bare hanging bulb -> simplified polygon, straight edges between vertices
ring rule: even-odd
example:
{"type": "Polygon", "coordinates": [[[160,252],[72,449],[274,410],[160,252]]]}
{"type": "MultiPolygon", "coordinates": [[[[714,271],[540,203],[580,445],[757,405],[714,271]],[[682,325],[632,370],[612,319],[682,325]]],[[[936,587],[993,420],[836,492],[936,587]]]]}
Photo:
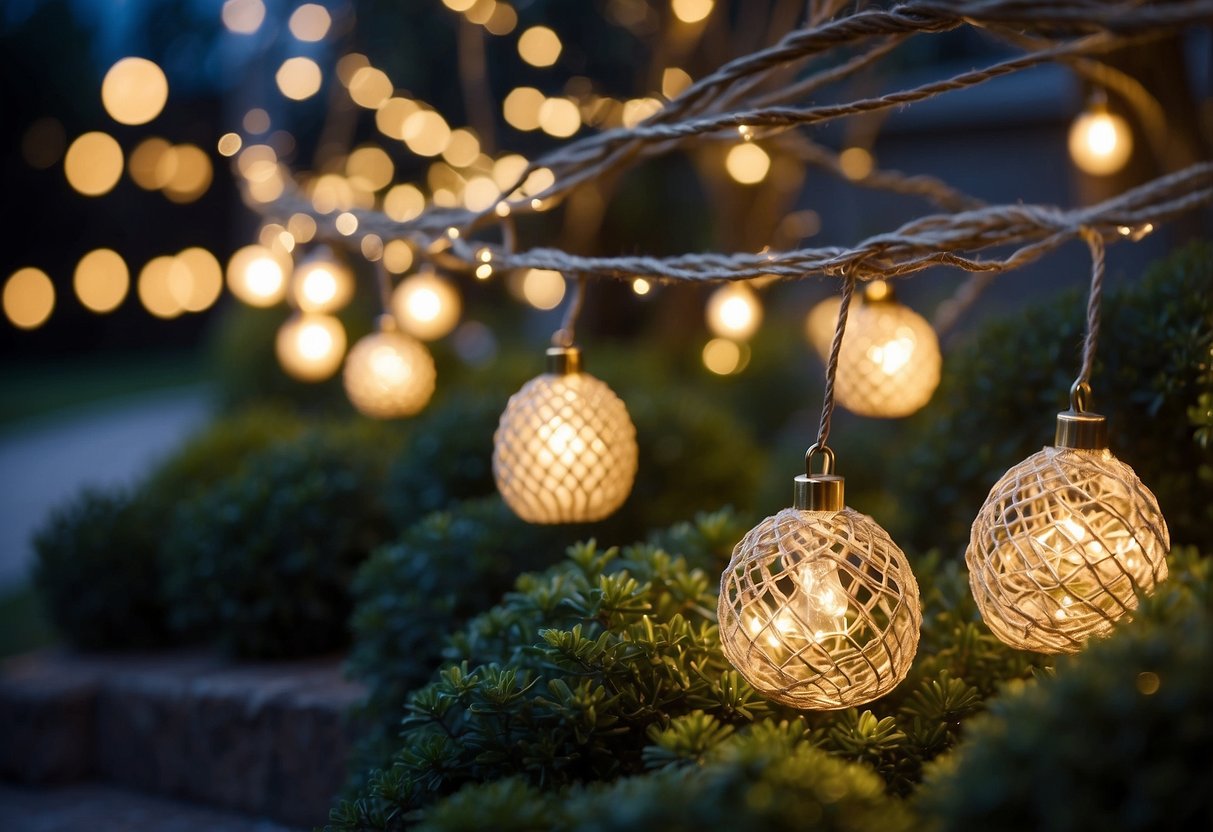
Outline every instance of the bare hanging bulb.
{"type": "Polygon", "coordinates": [[[714,291],[709,298],[705,313],[709,329],[718,336],[735,340],[745,340],[752,336],[761,323],[763,315],[762,305],[756,293],[749,286],[739,283],[731,283],[714,291]]]}
{"type": "Polygon", "coordinates": [[[1115,622],[1137,606],[1136,592],[1149,592],[1169,574],[1165,558],[1170,546],[1168,529],[1153,494],[1143,485],[1132,469],[1114,456],[1106,445],[1106,419],[1083,408],[1089,388],[1081,381],[1074,386],[1071,410],[1058,414],[1055,445],[1044,448],[1010,470],[995,484],[974,522],[966,555],[972,591],[984,620],[997,637],[1012,647],[1047,653],[1076,652],[1088,638],[1108,634],[1115,622]]]}
{"type": "MultiPolygon", "coordinates": [[[[842,344],[836,380],[837,403],[856,414],[876,418],[901,418],[916,412],[928,402],[939,384],[942,361],[937,337],[931,325],[913,310],[897,301],[886,281],[876,280],[867,285],[862,300],[852,303],[847,334],[842,344]]],[[[827,298],[812,309],[805,321],[805,335],[824,360],[829,353],[833,319],[838,315],[838,298],[827,298]]]]}
{"type": "Polygon", "coordinates": [[[291,289],[296,307],[305,312],[332,313],[344,308],[353,296],[354,280],[349,269],[338,261],[327,247],[320,247],[307,260],[296,267],[292,276],[291,289]]]}
{"type": "Polygon", "coordinates": [[[833,475],[833,454],[826,447],[826,473],[796,477],[793,506],[763,520],[737,545],[721,579],[718,616],[721,641],[725,657],[761,695],[799,709],[830,710],[860,705],[885,695],[905,679],[917,650],[921,620],[919,589],[904,553],[872,518],[844,506],[842,477],[833,475]]]}
{"type": "Polygon", "coordinates": [[[1133,147],[1132,132],[1127,122],[1120,116],[1109,111],[1105,96],[1100,95],[1094,98],[1085,110],[1074,121],[1069,132],[1068,147],[1074,164],[1086,173],[1099,176],[1115,174],[1123,168],[1131,156],[1133,147]]]}
{"type": "Polygon", "coordinates": [[[276,338],[276,353],[284,372],[299,380],[310,382],[322,381],[332,376],[340,366],[345,352],[347,340],[344,328],[337,318],[325,314],[305,313],[291,316],[279,329],[276,338]]]}
{"type": "Polygon", "coordinates": [[[397,330],[394,320],[389,314],[380,318],[380,330],[359,340],[350,351],[343,373],[344,386],[351,403],[362,413],[373,418],[388,419],[413,415],[425,407],[434,392],[436,375],[434,363],[429,352],[421,342],[397,330]]]}
{"type": "Polygon", "coordinates": [[[509,400],[494,437],[493,469],[497,487],[508,506],[524,521],[540,524],[587,522],[603,519],[618,509],[630,493],[637,469],[638,455],[634,427],[624,404],[605,383],[582,370],[580,351],[573,346],[548,349],[548,371],[527,383],[509,400]]]}
{"type": "Polygon", "coordinates": [[[461,312],[461,303],[459,293],[450,283],[431,271],[423,271],[403,279],[393,292],[390,301],[391,308],[402,329],[409,334],[426,341],[435,340],[448,334],[458,322],[461,312]]]}

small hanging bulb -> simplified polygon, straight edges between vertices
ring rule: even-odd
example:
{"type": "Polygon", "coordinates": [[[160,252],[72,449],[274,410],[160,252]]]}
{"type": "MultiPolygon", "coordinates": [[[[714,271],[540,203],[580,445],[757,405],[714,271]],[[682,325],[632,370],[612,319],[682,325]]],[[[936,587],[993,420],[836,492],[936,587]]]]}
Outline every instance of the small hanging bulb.
{"type": "MultiPolygon", "coordinates": [[[[875,279],[865,287],[862,300],[853,304],[846,338],[841,347],[837,377],[837,398],[839,404],[856,414],[876,418],[902,418],[919,410],[929,401],[939,383],[942,361],[937,337],[931,325],[913,310],[897,301],[888,283],[875,279]]],[[[838,300],[823,301],[810,314],[805,326],[815,347],[824,355],[829,346],[829,333],[822,338],[820,320],[837,313],[838,300]]]]}
{"type": "Polygon", "coordinates": [[[834,474],[834,454],[827,446],[814,444],[806,456],[807,474],[795,478],[793,506],[759,523],[738,544],[722,576],[718,612],[720,636],[725,657],[761,695],[798,709],[831,710],[861,705],[887,694],[905,678],[916,653],[921,623],[919,590],[906,556],[874,520],[844,505],[844,479],[834,474]],[[810,460],[819,450],[826,458],[823,474],[812,474],[810,460]]]}
{"type": "Polygon", "coordinates": [[[229,260],[226,272],[227,283],[230,291],[239,299],[252,307],[268,307],[277,304],[285,297],[290,266],[290,259],[288,255],[277,253],[261,245],[247,245],[236,251],[229,260]]]}
{"type": "Polygon", "coordinates": [[[327,247],[320,247],[312,256],[295,268],[291,283],[292,296],[297,307],[304,312],[333,313],[345,307],[353,296],[354,288],[353,276],[347,267],[338,262],[327,247]]]}
{"type": "Polygon", "coordinates": [[[738,283],[732,283],[715,290],[709,298],[706,309],[706,319],[709,329],[718,336],[735,340],[746,340],[753,335],[761,323],[763,315],[762,305],[754,291],[748,286],[738,283]]]}
{"type": "Polygon", "coordinates": [[[435,340],[448,334],[458,322],[461,312],[461,303],[459,293],[450,283],[431,271],[421,271],[402,280],[391,296],[391,308],[402,330],[415,337],[424,340],[435,340]]]}
{"type": "Polygon", "coordinates": [[[1169,533],[1155,498],[1130,467],[1116,458],[1107,447],[1106,418],[1084,410],[1091,388],[1081,380],[1072,388],[1070,409],[1057,415],[1056,441],[1012,468],[993,486],[973,525],[966,556],[972,590],[984,620],[997,637],[1014,648],[1049,653],[1076,652],[1089,637],[1106,635],[1117,620],[1136,607],[1136,592],[1149,592],[1168,575],[1169,533]]]}
{"type": "Polygon", "coordinates": [[[384,314],[379,320],[379,331],[363,337],[351,349],[343,371],[344,386],[351,403],[363,414],[373,418],[388,419],[413,415],[425,407],[435,390],[436,372],[432,357],[424,344],[410,336],[398,331],[394,317],[384,314]]]}
{"type": "Polygon", "coordinates": [[[631,491],[637,468],[638,454],[633,423],[624,404],[606,384],[582,370],[581,352],[573,346],[551,348],[547,352],[547,372],[529,381],[509,400],[494,437],[493,469],[497,487],[508,506],[524,521],[540,524],[591,522],[606,518],[620,507],[631,491]]]}
{"type": "Polygon", "coordinates": [[[314,313],[295,314],[279,328],[276,339],[276,353],[283,370],[289,375],[301,381],[318,382],[331,377],[341,365],[346,346],[346,334],[341,322],[332,316],[314,313]]]}
{"type": "Polygon", "coordinates": [[[1110,175],[1122,170],[1130,157],[1133,149],[1132,132],[1124,118],[1107,110],[1106,96],[1098,95],[1092,99],[1086,110],[1077,117],[1071,127],[1068,139],[1069,152],[1076,166],[1085,172],[1094,175],[1110,175]]]}

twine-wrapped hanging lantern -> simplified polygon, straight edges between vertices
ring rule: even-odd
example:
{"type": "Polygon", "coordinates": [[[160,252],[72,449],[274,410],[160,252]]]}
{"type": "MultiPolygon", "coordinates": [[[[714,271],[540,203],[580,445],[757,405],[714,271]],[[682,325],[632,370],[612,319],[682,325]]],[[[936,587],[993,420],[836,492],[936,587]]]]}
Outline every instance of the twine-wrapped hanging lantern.
{"type": "Polygon", "coordinates": [[[394,320],[389,314],[380,317],[380,330],[359,340],[350,351],[343,373],[344,388],[351,403],[362,413],[373,418],[386,419],[408,416],[419,412],[429,401],[435,389],[436,372],[432,357],[424,345],[414,338],[396,330],[394,320]]]}
{"type": "MultiPolygon", "coordinates": [[[[868,284],[861,300],[854,304],[847,333],[840,352],[836,392],[838,403],[856,414],[877,418],[901,418],[916,412],[929,401],[940,381],[941,356],[937,337],[931,325],[917,313],[897,300],[886,281],[876,280],[868,284]]],[[[837,308],[837,301],[825,301],[809,315],[805,325],[811,340],[824,357],[829,345],[828,332],[822,332],[822,324],[837,308]]]]}
{"type": "Polygon", "coordinates": [[[793,506],[761,522],[738,544],[722,576],[718,612],[720,635],[725,656],[760,694],[799,709],[832,710],[860,705],[885,695],[904,679],[916,653],[921,622],[919,590],[905,555],[876,521],[844,505],[843,477],[833,475],[833,453],[823,447],[827,462],[824,474],[796,477],[793,506]]]}
{"type": "Polygon", "coordinates": [[[1069,411],[1058,414],[1055,446],[1045,447],[1008,471],[993,487],[973,525],[966,556],[974,598],[988,627],[1004,642],[1016,648],[1048,653],[1075,652],[1089,637],[1107,634],[1117,620],[1136,607],[1138,592],[1149,592],[1169,574],[1165,558],[1170,546],[1168,530],[1156,500],[1130,467],[1116,458],[1107,447],[1105,417],[1084,410],[1090,387],[1076,381],[1069,411]]]}
{"type": "Polygon", "coordinates": [[[601,520],[619,508],[631,491],[639,461],[634,428],[625,405],[606,384],[582,370],[580,350],[571,346],[547,350],[548,372],[531,380],[510,398],[494,437],[493,470],[498,489],[508,506],[524,521],[540,524],[587,522],[601,520]]]}

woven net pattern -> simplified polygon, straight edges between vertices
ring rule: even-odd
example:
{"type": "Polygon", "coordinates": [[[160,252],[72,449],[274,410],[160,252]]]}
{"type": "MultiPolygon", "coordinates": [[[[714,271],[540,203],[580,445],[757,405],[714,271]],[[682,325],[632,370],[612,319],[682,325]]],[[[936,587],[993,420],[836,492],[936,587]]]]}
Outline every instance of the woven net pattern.
{"type": "Polygon", "coordinates": [[[873,303],[855,302],[850,311],[850,321],[842,343],[836,378],[836,395],[838,404],[859,415],[878,418],[900,418],[917,411],[929,401],[940,380],[941,357],[937,338],[930,324],[913,310],[894,300],[873,303]]]}
{"type": "Polygon", "coordinates": [[[436,371],[431,355],[425,346],[412,337],[396,331],[386,331],[368,335],[357,342],[348,354],[343,375],[344,386],[350,400],[359,411],[370,417],[384,419],[408,416],[420,411],[427,404],[435,389],[436,371]]]}
{"type": "Polygon", "coordinates": [[[509,400],[494,437],[493,468],[497,486],[506,503],[523,521],[546,524],[598,521],[614,512],[629,496],[637,470],[638,454],[634,427],[624,404],[606,384],[585,372],[559,375],[546,373],[531,380],[509,400]]]}
{"type": "Polygon", "coordinates": [[[1165,558],[1170,546],[1168,530],[1155,498],[1129,467],[1106,450],[1075,450],[1046,447],[1007,472],[993,487],[974,523],[966,556],[973,594],[987,626],[1003,641],[1016,648],[1050,653],[1075,652],[1090,637],[1106,634],[1118,619],[1136,607],[1136,593],[1150,591],[1169,574],[1165,558]]]}
{"type": "Polygon", "coordinates": [[[784,510],[760,523],[738,544],[722,577],[718,613],[721,641],[726,658],[763,696],[800,709],[831,710],[863,704],[888,693],[905,678],[917,650],[921,620],[919,588],[904,554],[874,520],[847,507],[839,512],[784,510]]]}

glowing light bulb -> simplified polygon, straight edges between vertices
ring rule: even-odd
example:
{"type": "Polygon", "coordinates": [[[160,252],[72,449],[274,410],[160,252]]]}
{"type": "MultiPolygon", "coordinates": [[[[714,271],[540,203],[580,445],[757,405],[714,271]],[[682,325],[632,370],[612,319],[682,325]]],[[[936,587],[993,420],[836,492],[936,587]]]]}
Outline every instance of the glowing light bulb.
{"type": "Polygon", "coordinates": [[[434,340],[448,334],[458,322],[461,312],[461,303],[458,291],[447,281],[430,272],[423,271],[404,279],[394,291],[391,300],[391,309],[402,330],[422,340],[434,340]]]}
{"type": "Polygon", "coordinates": [[[638,456],[634,427],[623,403],[605,383],[580,370],[579,352],[571,348],[549,351],[549,372],[531,380],[509,400],[494,437],[493,469],[497,487],[508,506],[526,522],[545,524],[597,521],[615,512],[630,493],[636,472],[638,456]]]}
{"type": "Polygon", "coordinates": [[[747,286],[737,283],[732,283],[715,290],[709,298],[706,311],[706,317],[709,328],[713,333],[721,337],[739,340],[746,340],[756,331],[762,320],[762,307],[755,293],[747,286]]]}
{"type": "Polygon", "coordinates": [[[1111,175],[1122,169],[1131,155],[1133,146],[1131,130],[1123,118],[1099,106],[1083,113],[1074,121],[1069,134],[1069,150],[1074,163],[1082,170],[1093,175],[1111,175]]]}
{"type": "Polygon", "coordinates": [[[345,353],[346,335],[341,323],[335,318],[324,314],[304,313],[290,318],[279,328],[276,339],[276,353],[283,370],[289,375],[301,381],[318,382],[331,377],[341,365],[345,353]]]}
{"type": "Polygon", "coordinates": [[[760,694],[795,708],[827,710],[861,705],[886,694],[905,678],[917,649],[921,617],[918,587],[905,556],[884,530],[870,518],[842,505],[842,479],[831,475],[820,479],[831,492],[800,491],[814,478],[798,477],[797,505],[765,519],[739,542],[722,576],[718,612],[721,641],[726,658],[760,694]]]}
{"type": "Polygon", "coordinates": [[[332,313],[346,306],[353,295],[354,287],[353,276],[347,268],[331,259],[329,255],[323,254],[302,264],[295,269],[292,282],[293,297],[300,310],[307,312],[332,313]]]}
{"type": "MultiPolygon", "coordinates": [[[[1132,470],[1098,442],[1078,442],[1098,447],[1074,447],[1059,427],[1059,447],[1046,447],[1010,470],[995,484],[974,522],[966,556],[973,593],[984,620],[998,638],[1016,648],[1050,653],[1075,652],[1090,637],[1106,635],[1117,620],[1136,607],[1138,592],[1149,592],[1168,575],[1165,557],[1169,547],[1169,534],[1156,500],[1132,470]]],[[[1097,414],[1081,414],[1088,421],[1104,422],[1097,414]]]]}
{"type": "MultiPolygon", "coordinates": [[[[939,383],[942,360],[936,335],[928,322],[915,312],[896,300],[884,281],[873,281],[866,289],[862,300],[853,302],[840,352],[835,391],[838,404],[857,414],[877,418],[901,418],[919,410],[929,401],[939,383]]],[[[806,319],[806,334],[824,361],[828,358],[839,302],[835,297],[819,303],[806,319]]]]}
{"type": "Polygon", "coordinates": [[[343,374],[345,390],[352,404],[365,415],[382,419],[397,418],[415,414],[425,407],[434,392],[436,373],[431,355],[422,343],[403,333],[386,328],[358,341],[350,351],[343,374]]]}
{"type": "Polygon", "coordinates": [[[237,298],[249,305],[259,307],[269,307],[284,299],[287,287],[286,276],[289,265],[287,259],[260,245],[250,245],[237,250],[229,260],[226,275],[228,287],[237,298]]]}

